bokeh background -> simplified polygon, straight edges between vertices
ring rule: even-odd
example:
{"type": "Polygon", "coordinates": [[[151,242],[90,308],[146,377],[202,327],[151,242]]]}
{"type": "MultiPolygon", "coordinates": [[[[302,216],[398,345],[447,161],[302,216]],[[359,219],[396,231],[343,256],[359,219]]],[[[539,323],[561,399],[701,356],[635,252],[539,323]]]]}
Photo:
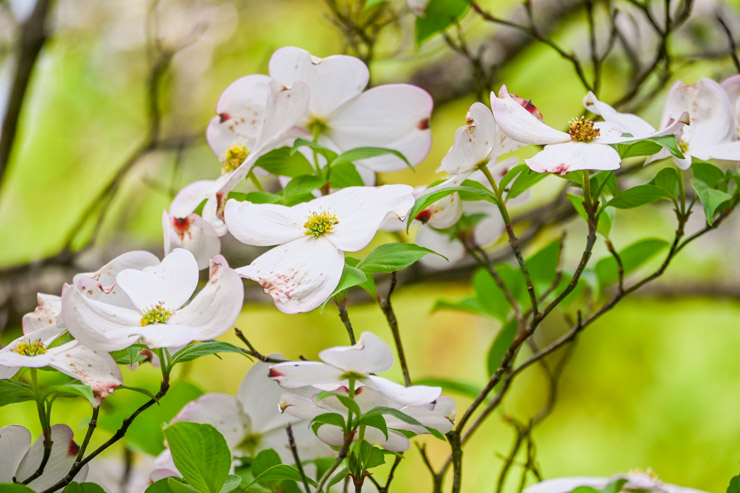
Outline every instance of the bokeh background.
{"type": "MultiPolygon", "coordinates": [[[[140,248],[162,255],[161,213],[178,189],[194,180],[217,176],[220,165],[205,143],[204,130],[221,91],[236,78],[249,73],[266,73],[270,54],[282,45],[300,46],[321,57],[348,51],[347,37],[333,20],[329,4],[316,0],[199,0],[121,1],[56,0],[48,7],[46,40],[31,76],[10,158],[0,180],[0,338],[5,344],[18,335],[20,316],[34,307],[36,290],[55,294],[78,271],[91,270],[123,251],[140,248]],[[157,77],[157,111],[161,113],[158,148],[129,160],[151,133],[152,110],[148,105],[152,76],[157,77]],[[100,194],[113,182],[115,193],[100,194]]],[[[740,315],[740,222],[737,217],[684,250],[663,279],[619,305],[580,336],[564,370],[553,414],[533,431],[537,462],[545,477],[612,474],[635,468],[652,468],[664,481],[714,492],[724,491],[730,478],[740,472],[740,315]]],[[[448,377],[481,386],[487,381],[486,353],[500,325],[472,314],[432,309],[437,299],[461,299],[472,292],[467,279],[426,272],[433,281],[402,284],[393,298],[413,377],[448,377]]],[[[419,48],[414,43],[412,17],[394,0],[391,6],[402,15],[379,35],[371,64],[372,84],[412,81],[428,89],[435,97],[432,153],[415,170],[382,175],[381,182],[421,185],[443,177],[434,173],[480,89],[470,82],[470,66],[438,36],[419,48]]],[[[510,90],[533,101],[554,126],[582,113],[583,90],[569,64],[548,47],[528,40],[513,54],[505,48],[510,32],[467,14],[459,26],[472,46],[494,46],[490,60],[494,87],[505,82],[510,90]]],[[[116,476],[126,456],[136,467],[145,465],[147,455],[163,450],[159,424],[171,418],[184,403],[204,392],[235,393],[250,364],[245,358],[226,354],[221,361],[211,356],[175,370],[175,386],[160,407],[147,412],[124,445],[114,448],[93,471],[116,476]]],[[[344,329],[334,310],[292,316],[281,314],[253,286],[238,325],[261,352],[314,358],[322,348],[347,342],[344,329]]],[[[720,80],[736,72],[717,15],[740,37],[738,2],[696,1],[690,21],[670,40],[675,57],[667,83],[680,79],[689,84],[704,76],[720,80]]],[[[465,450],[464,491],[495,491],[496,477],[514,436],[507,415],[525,422],[542,406],[547,382],[534,366],[519,379],[501,407],[465,450]]],[[[5,113],[24,24],[36,5],[34,0],[0,0],[0,115],[5,113]]],[[[671,238],[673,214],[665,205],[618,213],[612,240],[621,248],[644,236],[671,238]]],[[[549,2],[568,6],[564,13],[538,19],[559,43],[585,55],[588,45],[586,17],[580,2],[549,2]]],[[[409,450],[395,482],[395,491],[428,491],[432,484],[416,450],[409,450]]],[[[575,219],[542,232],[526,250],[532,252],[568,229],[566,265],[574,265],[586,231],[575,219]]],[[[370,330],[392,342],[380,309],[359,299],[349,307],[356,331],[370,330]]],[[[623,58],[607,59],[601,98],[612,102],[630,83],[623,58]]],[[[111,430],[144,396],[119,391],[105,402],[103,428],[111,430]]],[[[55,405],[53,420],[67,422],[81,434],[88,418],[88,405],[64,400],[55,405]]],[[[39,434],[32,405],[0,406],[0,425],[19,423],[39,434]]],[[[123,373],[128,386],[157,387],[157,371],[147,366],[123,373]]],[[[635,21],[627,38],[648,58],[656,41],[635,21]]],[[[640,103],[639,113],[657,126],[666,89],[640,103]]],[[[233,265],[245,265],[257,252],[227,240],[224,247],[233,265]]],[[[550,200],[555,177],[538,184],[522,211],[550,200]]],[[[543,325],[536,339],[543,345],[567,328],[560,314],[543,325]]],[[[489,0],[480,4],[501,16],[516,15],[518,1],[489,0]]],[[[435,466],[446,458],[445,444],[423,437],[435,466]]],[[[518,491],[521,454],[503,491],[518,491]]],[[[548,0],[534,0],[535,12],[546,11],[548,0]]],[[[471,400],[452,394],[461,411],[471,400]]],[[[688,228],[701,228],[703,219],[695,214],[688,228]]],[[[608,255],[600,240],[594,259],[608,255]]],[[[629,2],[608,2],[629,13],[629,2]]],[[[603,18],[606,2],[595,2],[603,18]]],[[[394,367],[391,374],[400,380],[400,368],[394,367]]],[[[605,25],[597,42],[609,35],[605,25]]],[[[103,443],[99,432],[92,443],[103,443]]]]}

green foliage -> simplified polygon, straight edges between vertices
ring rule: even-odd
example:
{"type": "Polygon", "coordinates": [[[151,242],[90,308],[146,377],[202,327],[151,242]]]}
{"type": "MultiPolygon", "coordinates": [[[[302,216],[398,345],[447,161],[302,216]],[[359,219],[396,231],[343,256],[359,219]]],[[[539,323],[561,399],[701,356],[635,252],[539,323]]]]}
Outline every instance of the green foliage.
{"type": "Polygon", "coordinates": [[[0,493],[35,493],[33,489],[25,485],[16,483],[2,483],[0,486],[0,493]]]}
{"type": "Polygon", "coordinates": [[[328,164],[331,167],[354,163],[357,161],[374,157],[391,154],[394,155],[403,161],[409,168],[413,169],[413,167],[403,154],[396,150],[387,148],[371,147],[359,147],[343,152],[328,164]]]}
{"type": "Polygon", "coordinates": [[[673,166],[669,166],[660,170],[656,175],[651,182],[651,184],[656,186],[664,191],[668,194],[668,197],[675,199],[679,197],[679,181],[681,178],[677,170],[673,166]]]}
{"type": "Polygon", "coordinates": [[[444,378],[425,378],[421,379],[415,379],[415,384],[418,385],[439,386],[443,388],[444,393],[454,393],[474,399],[482,392],[482,388],[478,385],[472,383],[444,378]]]}
{"type": "Polygon", "coordinates": [[[467,185],[470,181],[466,181],[463,186],[454,186],[429,192],[417,198],[408,216],[407,231],[410,227],[411,223],[418,215],[422,211],[439,200],[447,196],[457,192],[461,192],[461,199],[463,193],[478,200],[486,200],[493,203],[497,203],[497,199],[493,192],[483,187],[478,187],[467,185]]]}
{"type": "Polygon", "coordinates": [[[612,145],[619,153],[622,159],[645,156],[651,156],[658,153],[663,149],[667,149],[672,155],[680,158],[684,157],[678,146],[678,143],[674,135],[668,135],[656,137],[624,142],[612,145]]]}
{"type": "Polygon", "coordinates": [[[95,483],[87,482],[82,483],[72,482],[65,487],[62,491],[62,493],[105,493],[105,491],[102,487],[95,483]]]}
{"type": "Polygon", "coordinates": [[[177,422],[164,429],[164,433],[170,448],[175,465],[187,483],[198,491],[205,493],[219,493],[228,476],[231,462],[231,455],[225,439],[213,426],[205,424],[185,422],[177,422]]]}
{"type": "Polygon", "coordinates": [[[361,176],[354,165],[350,163],[345,163],[343,164],[332,166],[330,172],[330,184],[331,188],[344,188],[352,186],[365,186],[361,176]]]}
{"type": "Polygon", "coordinates": [[[273,174],[279,176],[285,176],[293,178],[301,175],[312,174],[314,170],[312,166],[306,158],[300,152],[293,152],[291,148],[287,147],[282,147],[271,151],[259,157],[256,161],[253,167],[260,167],[273,174]]]}
{"type": "Polygon", "coordinates": [[[116,363],[123,365],[133,365],[145,360],[149,357],[145,354],[141,354],[141,350],[147,348],[146,345],[140,344],[135,344],[125,349],[112,352],[111,356],[115,359],[116,363]]]}
{"type": "Polygon", "coordinates": [[[416,44],[420,45],[433,36],[444,31],[461,18],[466,12],[469,6],[469,0],[430,0],[427,5],[423,16],[416,19],[416,44]]]}
{"type": "Polygon", "coordinates": [[[726,491],[726,493],[740,493],[740,475],[737,475],[731,479],[726,491]]]}
{"type": "Polygon", "coordinates": [[[435,429],[424,425],[414,418],[397,409],[386,407],[375,407],[362,416],[365,417],[379,415],[391,415],[406,423],[424,428],[431,434],[437,438],[443,440],[444,438],[442,434],[435,429]]]}
{"type": "Polygon", "coordinates": [[[337,413],[323,413],[313,418],[309,424],[315,435],[320,427],[326,424],[339,427],[346,430],[346,424],[345,420],[343,416],[337,413]]]}
{"type": "Polygon", "coordinates": [[[692,179],[691,183],[704,209],[707,224],[712,226],[716,213],[725,209],[732,202],[733,196],[727,193],[713,188],[698,179],[692,179]]]}
{"type": "Polygon", "coordinates": [[[381,245],[374,250],[364,259],[358,263],[357,268],[367,273],[389,273],[404,269],[408,267],[428,254],[440,255],[429,249],[414,244],[404,243],[390,243],[381,245]]]}
{"type": "Polygon", "coordinates": [[[494,340],[488,353],[487,358],[487,367],[489,375],[493,375],[500,367],[503,359],[508,349],[515,339],[517,330],[517,323],[515,319],[513,319],[504,325],[494,340]]]}
{"type": "Polygon", "coordinates": [[[548,173],[538,173],[526,168],[518,175],[510,188],[505,200],[509,200],[517,197],[547,177],[548,173]]]}
{"type": "Polygon", "coordinates": [[[182,349],[175,354],[170,361],[169,366],[172,367],[177,364],[191,361],[204,356],[211,355],[218,355],[218,353],[237,353],[248,357],[241,348],[229,343],[220,341],[207,341],[193,344],[182,349]]]}
{"type": "Polygon", "coordinates": [[[645,184],[633,187],[618,194],[605,205],[608,207],[613,207],[621,209],[626,209],[638,207],[665,198],[671,198],[670,194],[662,188],[655,185],[645,184]]]}
{"type": "Polygon", "coordinates": [[[359,407],[355,401],[349,397],[345,395],[334,392],[328,391],[321,391],[315,398],[315,402],[317,403],[326,398],[333,397],[339,400],[341,404],[345,406],[348,410],[358,416],[361,415],[361,411],[359,407]]]}
{"type": "Polygon", "coordinates": [[[55,397],[82,397],[88,400],[91,405],[95,407],[96,403],[92,390],[89,386],[76,383],[69,383],[65,385],[58,385],[47,387],[41,393],[42,397],[52,396],[55,397]]]}
{"type": "MultiPolygon", "coordinates": [[[[634,243],[623,250],[619,254],[624,271],[625,276],[632,272],[664,250],[668,247],[668,242],[661,239],[645,239],[634,243]]],[[[616,259],[610,255],[599,260],[595,266],[595,270],[600,288],[616,283],[618,280],[618,265],[616,259]]]]}
{"type": "MultiPolygon", "coordinates": [[[[608,238],[612,225],[612,218],[607,211],[609,210],[604,208],[599,216],[597,227],[597,232],[603,236],[608,238]]],[[[580,217],[587,221],[589,218],[584,206],[584,197],[570,193],[565,196],[569,200],[580,217]]]]}
{"type": "Polygon", "coordinates": [[[34,400],[35,396],[33,389],[30,385],[10,379],[0,379],[0,407],[10,404],[27,401],[34,400]]]}

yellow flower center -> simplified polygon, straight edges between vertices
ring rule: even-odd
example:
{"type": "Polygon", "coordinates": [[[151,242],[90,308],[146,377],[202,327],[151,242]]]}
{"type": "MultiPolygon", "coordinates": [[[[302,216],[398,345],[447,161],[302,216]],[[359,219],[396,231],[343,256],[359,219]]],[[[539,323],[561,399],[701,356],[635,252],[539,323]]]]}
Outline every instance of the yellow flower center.
{"type": "Polygon", "coordinates": [[[688,151],[689,143],[682,139],[679,139],[677,142],[679,148],[681,152],[685,154],[688,151]]]}
{"type": "Polygon", "coordinates": [[[308,236],[318,237],[326,233],[330,233],[335,225],[339,223],[339,221],[336,216],[325,211],[313,212],[307,219],[303,227],[306,228],[305,235],[308,236]]]}
{"type": "Polygon", "coordinates": [[[174,314],[174,311],[166,309],[162,303],[156,305],[152,308],[143,314],[140,324],[141,326],[145,326],[155,324],[166,323],[169,318],[174,314]]]}
{"type": "Polygon", "coordinates": [[[243,145],[231,145],[226,151],[222,170],[222,174],[227,174],[237,169],[247,157],[249,155],[249,151],[247,147],[243,145]]]}
{"type": "Polygon", "coordinates": [[[584,116],[570,121],[569,133],[571,140],[581,142],[590,142],[600,135],[600,130],[596,128],[594,122],[591,120],[584,119],[584,116]]]}
{"type": "Polygon", "coordinates": [[[326,122],[318,118],[313,118],[307,125],[313,137],[316,138],[327,130],[328,126],[326,122]]]}
{"type": "Polygon", "coordinates": [[[45,354],[47,350],[39,338],[37,341],[33,341],[23,342],[20,343],[12,350],[21,355],[28,356],[36,356],[41,354],[45,354]]]}

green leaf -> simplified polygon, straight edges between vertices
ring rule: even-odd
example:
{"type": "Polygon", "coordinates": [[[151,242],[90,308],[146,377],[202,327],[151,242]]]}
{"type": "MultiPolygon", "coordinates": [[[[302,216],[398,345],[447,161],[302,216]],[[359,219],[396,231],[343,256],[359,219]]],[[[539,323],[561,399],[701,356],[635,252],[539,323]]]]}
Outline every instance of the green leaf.
{"type": "Polygon", "coordinates": [[[365,470],[377,467],[381,465],[385,464],[385,457],[383,451],[379,448],[368,445],[369,449],[363,462],[363,465],[365,470]]]}
{"type": "MultiPolygon", "coordinates": [[[[72,482],[67,485],[62,491],[62,493],[105,493],[105,491],[102,487],[95,483],[90,482],[86,482],[82,483],[72,482]]],[[[0,492],[2,489],[0,486],[0,492]]]]}
{"type": "Polygon", "coordinates": [[[617,493],[621,492],[624,486],[627,482],[627,479],[618,479],[607,484],[603,489],[600,490],[601,493],[617,493]]]}
{"type": "Polygon", "coordinates": [[[330,186],[333,188],[344,188],[352,186],[365,186],[361,176],[354,165],[349,163],[336,165],[331,167],[330,174],[330,186]]]}
{"type": "Polygon", "coordinates": [[[276,465],[282,464],[279,454],[274,449],[265,449],[267,450],[260,451],[251,463],[252,472],[256,477],[276,465]]]}
{"type": "Polygon", "coordinates": [[[183,482],[182,478],[173,477],[169,477],[167,483],[169,487],[173,493],[201,493],[197,489],[183,482]]]}
{"type": "MultiPolygon", "coordinates": [[[[608,238],[612,224],[611,216],[606,215],[608,210],[604,208],[599,216],[597,227],[597,232],[603,236],[608,238]]],[[[583,219],[587,221],[588,217],[583,204],[584,200],[583,196],[572,194],[566,194],[566,198],[570,201],[576,211],[583,219]]]]}
{"type": "Polygon", "coordinates": [[[469,186],[455,186],[429,192],[417,198],[409,214],[409,219],[407,225],[407,233],[413,219],[417,217],[420,212],[439,200],[453,193],[460,192],[465,192],[471,196],[476,197],[480,200],[486,200],[497,204],[497,200],[493,192],[485,188],[480,188],[469,186]]]}
{"type": "Polygon", "coordinates": [[[303,201],[311,200],[315,198],[312,194],[313,191],[324,186],[325,182],[323,178],[312,175],[302,175],[292,179],[285,187],[283,190],[284,203],[288,206],[294,205],[303,201]]]}
{"type": "Polygon", "coordinates": [[[368,277],[364,271],[345,263],[342,273],[342,275],[336,288],[323,304],[322,307],[326,305],[333,297],[346,290],[352,287],[360,285],[368,281],[368,277]]]}
{"type": "MultiPolygon", "coordinates": [[[[668,247],[668,243],[661,239],[645,239],[632,244],[619,253],[620,258],[623,266],[625,276],[629,274],[664,250],[668,247]]],[[[600,288],[616,283],[618,280],[618,268],[616,259],[610,255],[599,260],[595,266],[595,270],[600,288]]]]}
{"type": "Polygon", "coordinates": [[[618,193],[618,188],[614,172],[612,171],[599,171],[590,178],[591,188],[595,193],[600,190],[600,195],[606,191],[613,196],[618,193]]]}
{"type": "Polygon", "coordinates": [[[343,468],[337,473],[327,482],[325,490],[330,492],[331,487],[339,483],[344,480],[347,476],[349,472],[348,468],[343,468]]]}
{"type": "Polygon", "coordinates": [[[191,361],[204,356],[221,353],[238,353],[247,356],[242,349],[228,342],[214,341],[195,343],[177,352],[172,358],[170,364],[171,367],[177,364],[191,361]]]}
{"type": "Polygon", "coordinates": [[[394,155],[403,161],[409,168],[413,169],[413,167],[405,156],[400,152],[394,149],[375,147],[359,147],[344,152],[329,163],[331,167],[347,164],[354,163],[359,160],[390,154],[394,155]]]}
{"type": "Polygon", "coordinates": [[[82,397],[88,400],[89,403],[93,406],[97,405],[96,400],[90,387],[86,385],[69,383],[71,384],[51,386],[43,390],[42,395],[45,396],[55,394],[61,397],[82,397]]]}
{"type": "MultiPolygon", "coordinates": [[[[367,275],[367,281],[359,284],[360,287],[370,294],[373,298],[377,298],[377,291],[374,279],[372,275],[367,275]]],[[[357,267],[361,260],[353,257],[345,257],[345,263],[353,267],[357,267]]]]}
{"type": "Polygon", "coordinates": [[[315,402],[317,403],[326,398],[333,397],[339,400],[341,404],[345,406],[351,412],[358,416],[362,414],[360,409],[357,403],[352,399],[347,396],[335,392],[325,391],[321,391],[315,398],[315,402]]]}
{"type": "Polygon", "coordinates": [[[467,297],[457,301],[441,299],[436,300],[432,308],[432,313],[441,310],[449,310],[460,311],[480,315],[490,316],[491,314],[482,307],[477,298],[473,297],[467,297]]]}
{"type": "Polygon", "coordinates": [[[520,164],[508,170],[502,178],[499,183],[499,188],[502,190],[506,190],[506,188],[518,175],[524,171],[529,169],[526,164],[520,164]]]}
{"type": "Polygon", "coordinates": [[[506,196],[506,201],[515,198],[548,176],[548,173],[538,173],[528,169],[521,172],[514,182],[506,196]]]}
{"type": "Polygon", "coordinates": [[[133,365],[147,359],[147,355],[139,353],[141,350],[146,348],[146,346],[142,344],[135,344],[122,350],[111,352],[111,356],[115,359],[116,363],[126,365],[133,365]]]}
{"type": "Polygon", "coordinates": [[[740,475],[739,475],[732,478],[727,488],[726,493],[740,493],[740,475]]]}
{"type": "Polygon", "coordinates": [[[235,475],[228,475],[227,479],[221,489],[220,493],[228,493],[235,490],[240,484],[242,480],[241,476],[235,475]]]}
{"type": "Polygon", "coordinates": [[[229,474],[231,462],[231,455],[225,439],[213,426],[205,424],[186,422],[177,422],[164,429],[164,433],[170,448],[173,460],[178,470],[183,476],[187,483],[200,492],[219,493],[229,474]]]}
{"type": "Polygon", "coordinates": [[[323,413],[313,418],[310,422],[310,426],[314,433],[317,433],[317,431],[322,425],[326,424],[338,427],[344,429],[345,425],[345,418],[341,415],[337,413],[323,413]]]}
{"type": "Polygon", "coordinates": [[[388,438],[388,431],[386,423],[384,418],[380,415],[369,416],[364,416],[359,420],[359,424],[378,429],[382,432],[387,440],[388,438]]]}
{"type": "Polygon", "coordinates": [[[672,198],[677,198],[679,194],[679,182],[680,178],[677,170],[673,166],[669,166],[660,170],[650,183],[663,190],[672,198]]]}
{"type": "Polygon", "coordinates": [[[707,224],[711,226],[714,221],[714,217],[719,210],[724,206],[728,204],[732,201],[732,196],[725,192],[711,188],[706,184],[704,182],[697,179],[692,179],[691,181],[692,185],[698,196],[704,208],[707,224]]]}
{"type": "Polygon", "coordinates": [[[337,157],[337,153],[315,142],[299,138],[295,140],[293,146],[291,150],[292,153],[296,153],[298,148],[303,147],[307,147],[314,151],[318,154],[323,155],[327,162],[333,162],[337,157]]]}
{"type": "Polygon", "coordinates": [[[657,186],[648,184],[643,184],[626,190],[618,194],[605,205],[621,209],[626,209],[638,207],[664,198],[671,198],[668,192],[657,186]]]}
{"type": "Polygon", "coordinates": [[[417,17],[415,29],[417,47],[433,36],[445,30],[453,24],[463,16],[469,7],[469,0],[430,0],[426,7],[425,12],[423,17],[417,17]]]}
{"type": "Polygon", "coordinates": [[[432,435],[439,439],[444,440],[443,435],[438,430],[424,425],[413,417],[408,415],[397,409],[379,406],[381,407],[376,407],[367,412],[364,416],[383,415],[391,415],[406,423],[425,428],[432,435]]]}
{"type": "MultiPolygon", "coordinates": [[[[720,189],[720,185],[726,181],[725,173],[718,167],[710,163],[698,160],[693,162],[691,168],[694,178],[695,178],[703,182],[711,188],[720,189]]],[[[722,191],[726,191],[726,189],[721,189],[722,191]]]]}
{"type": "Polygon", "coordinates": [[[0,483],[0,493],[34,493],[36,491],[25,485],[16,483],[0,483]]]}
{"type": "Polygon", "coordinates": [[[314,170],[312,166],[309,162],[301,153],[295,152],[289,147],[282,147],[271,151],[259,157],[252,167],[259,167],[277,176],[285,176],[293,178],[302,175],[312,174],[314,170]]]}
{"type": "Polygon", "coordinates": [[[257,204],[272,204],[281,203],[283,200],[283,196],[281,195],[260,191],[253,191],[245,194],[245,200],[252,203],[257,204]]]}
{"type": "Polygon", "coordinates": [[[415,385],[440,386],[442,387],[445,393],[456,393],[474,399],[483,391],[482,387],[472,383],[443,378],[425,378],[421,379],[415,379],[415,385]]]}
{"type": "Polygon", "coordinates": [[[433,254],[442,256],[431,250],[414,244],[406,243],[390,243],[381,245],[374,250],[364,259],[357,264],[357,268],[366,273],[389,273],[401,270],[406,268],[428,254],[433,254]]]}
{"type": "Polygon", "coordinates": [[[27,401],[35,399],[35,395],[32,387],[27,384],[9,379],[0,379],[0,407],[10,404],[27,401]]]}
{"type": "Polygon", "coordinates": [[[515,319],[506,323],[502,328],[494,340],[488,353],[487,358],[487,367],[489,375],[493,375],[498,370],[507,351],[513,342],[517,331],[517,323],[515,319]]]}
{"type": "MultiPolygon", "coordinates": [[[[242,487],[242,490],[247,490],[252,486],[258,483],[273,481],[281,481],[285,480],[290,481],[302,481],[302,477],[299,471],[295,467],[282,464],[271,467],[255,477],[250,483],[242,487]]],[[[317,484],[309,478],[306,478],[310,484],[315,486],[317,484]]]]}
{"type": "Polygon", "coordinates": [[[548,286],[554,281],[556,275],[558,262],[560,251],[560,239],[553,241],[542,248],[525,261],[531,279],[534,284],[544,284],[548,286]]]}
{"type": "Polygon", "coordinates": [[[656,154],[664,148],[668,150],[673,156],[680,158],[685,158],[678,147],[678,143],[674,135],[663,136],[624,142],[612,145],[619,153],[621,158],[624,159],[632,157],[649,156],[656,154]]]}
{"type": "MultiPolygon", "coordinates": [[[[476,298],[477,304],[488,315],[502,322],[504,322],[512,309],[503,291],[496,283],[492,276],[484,269],[479,269],[473,274],[472,283],[476,298]]],[[[501,266],[499,266],[499,276],[501,273],[501,266]]],[[[510,290],[512,286],[507,286],[510,290]]]]}

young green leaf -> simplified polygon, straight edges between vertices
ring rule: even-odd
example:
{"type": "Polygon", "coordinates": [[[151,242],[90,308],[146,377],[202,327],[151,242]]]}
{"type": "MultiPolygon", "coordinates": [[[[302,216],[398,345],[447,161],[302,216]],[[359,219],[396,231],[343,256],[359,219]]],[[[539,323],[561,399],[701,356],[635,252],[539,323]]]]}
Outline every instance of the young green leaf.
{"type": "Polygon", "coordinates": [[[473,197],[477,197],[480,200],[486,200],[497,204],[497,199],[491,190],[484,188],[480,188],[469,186],[454,186],[429,192],[417,198],[408,216],[407,231],[410,227],[411,221],[417,217],[420,212],[439,200],[453,193],[460,192],[464,192],[473,197]]]}
{"type": "Polygon", "coordinates": [[[43,390],[42,395],[50,395],[54,394],[63,397],[82,397],[88,400],[88,401],[92,406],[96,406],[97,404],[91,388],[87,385],[75,384],[71,384],[51,386],[43,390]]]}
{"type": "Polygon", "coordinates": [[[726,491],[726,493],[740,493],[740,475],[737,475],[731,479],[726,491]]]}
{"type": "Polygon", "coordinates": [[[302,175],[311,174],[315,171],[312,166],[306,158],[300,152],[295,152],[289,147],[282,147],[271,151],[259,157],[252,167],[259,167],[275,175],[279,176],[296,177],[302,175]]]}
{"type": "Polygon", "coordinates": [[[347,396],[335,392],[325,391],[321,391],[315,398],[315,402],[317,403],[326,398],[334,397],[339,400],[341,404],[345,406],[348,410],[352,412],[358,416],[362,414],[360,409],[357,403],[352,399],[347,396]]]}
{"type": "MultiPolygon", "coordinates": [[[[604,207],[599,216],[597,227],[597,232],[603,236],[608,238],[612,225],[612,216],[609,214],[611,210],[604,207]]],[[[566,197],[571,203],[576,211],[584,220],[588,221],[588,216],[585,210],[584,203],[584,199],[582,196],[568,193],[566,197]]]]}
{"type": "Polygon", "coordinates": [[[511,186],[505,200],[509,200],[517,197],[547,177],[548,173],[538,173],[528,169],[521,172],[511,186]]]}
{"type": "Polygon", "coordinates": [[[504,191],[508,185],[524,171],[529,169],[526,164],[520,164],[508,170],[502,178],[499,183],[499,188],[504,191]]]}
{"type": "Polygon", "coordinates": [[[315,198],[312,194],[313,191],[324,186],[325,182],[323,178],[312,175],[302,175],[292,179],[285,187],[282,191],[285,205],[290,206],[315,198]]]}
{"type": "Polygon", "coordinates": [[[668,166],[668,167],[661,169],[656,175],[650,183],[663,190],[672,198],[677,198],[679,194],[679,182],[680,178],[677,170],[672,166],[668,166]]]}
{"type": "MultiPolygon", "coordinates": [[[[293,481],[300,482],[304,479],[296,467],[282,464],[271,467],[255,477],[253,480],[242,487],[243,491],[249,491],[249,488],[259,483],[274,481],[293,481]]],[[[311,486],[316,486],[315,482],[309,478],[305,478],[311,486]]]]}
{"type": "Polygon", "coordinates": [[[432,308],[432,313],[441,310],[451,310],[464,312],[479,315],[490,316],[492,314],[482,307],[477,298],[473,297],[468,297],[458,300],[450,300],[440,299],[436,300],[432,308]]]}
{"type": "MultiPolygon", "coordinates": [[[[62,493],[105,493],[105,491],[102,487],[95,483],[87,482],[80,483],[76,482],[70,482],[62,491],[62,493]]],[[[0,486],[0,491],[4,491],[4,487],[0,486]]]]}
{"type": "Polygon", "coordinates": [[[290,153],[297,153],[297,149],[301,147],[307,147],[318,154],[324,157],[327,162],[333,162],[337,157],[337,153],[315,142],[299,138],[295,140],[290,153]]]}
{"type": "Polygon", "coordinates": [[[380,430],[384,435],[386,440],[388,439],[388,429],[384,418],[380,415],[372,415],[370,416],[363,416],[359,421],[359,425],[363,425],[375,428],[380,430]]]}
{"type": "Polygon", "coordinates": [[[266,192],[258,191],[253,191],[245,194],[245,200],[252,203],[257,204],[280,204],[283,200],[283,196],[266,192]]]}
{"type": "Polygon", "coordinates": [[[718,211],[722,210],[723,206],[728,205],[732,200],[732,196],[725,192],[711,188],[702,181],[695,178],[691,180],[692,185],[704,209],[707,224],[711,226],[713,224],[715,215],[718,211]]]}
{"type": "Polygon", "coordinates": [[[403,161],[409,168],[413,169],[413,167],[404,155],[400,152],[393,149],[374,147],[359,147],[344,152],[330,162],[330,167],[354,163],[359,160],[390,154],[394,155],[403,161]]]}
{"type": "Polygon", "coordinates": [[[350,163],[346,163],[332,166],[330,170],[330,184],[331,188],[344,188],[352,186],[365,186],[361,176],[354,165],[350,163]]]}
{"type": "Polygon", "coordinates": [[[469,7],[469,0],[430,0],[426,7],[424,16],[416,18],[416,44],[419,46],[433,36],[447,29],[463,16],[469,7]]]}
{"type": "Polygon", "coordinates": [[[186,422],[177,422],[164,429],[164,433],[170,448],[175,465],[186,481],[199,492],[208,493],[219,493],[229,474],[231,462],[231,455],[225,439],[213,426],[205,424],[186,422]]]}
{"type": "Polygon", "coordinates": [[[691,168],[694,178],[695,178],[703,182],[711,188],[718,189],[725,191],[727,190],[719,187],[726,181],[725,173],[718,167],[710,163],[702,161],[696,161],[692,164],[691,168]]]}
{"type": "Polygon", "coordinates": [[[658,153],[664,148],[668,150],[673,156],[680,158],[685,158],[678,146],[678,143],[674,135],[661,136],[624,142],[612,145],[619,153],[621,158],[624,159],[632,157],[651,156],[658,153]]]}
{"type": "Polygon", "coordinates": [[[247,356],[242,349],[234,345],[227,342],[215,341],[203,342],[193,344],[175,353],[170,362],[170,366],[174,366],[175,364],[187,362],[204,356],[221,353],[239,353],[247,356]]]}
{"type": "Polygon", "coordinates": [[[406,423],[421,427],[425,429],[436,438],[443,440],[444,438],[442,434],[438,430],[424,425],[416,419],[397,409],[386,407],[375,407],[366,413],[364,416],[383,415],[391,415],[406,423]]]}
{"type": "Polygon", "coordinates": [[[323,413],[313,418],[309,423],[312,430],[316,433],[321,426],[326,424],[339,427],[344,429],[345,425],[345,420],[343,416],[337,413],[323,413]]]}
{"type": "Polygon", "coordinates": [[[439,386],[442,387],[445,393],[455,393],[474,399],[484,390],[478,385],[472,383],[443,378],[425,378],[421,379],[414,379],[415,385],[439,386]]]}
{"type": "MultiPolygon", "coordinates": [[[[504,322],[512,309],[504,293],[496,283],[492,276],[484,269],[479,269],[473,274],[472,283],[476,298],[477,304],[486,314],[502,322],[504,322]]],[[[497,269],[501,275],[501,266],[497,267],[497,269]]],[[[511,285],[507,286],[511,289],[511,285]]]]}
{"type": "Polygon", "coordinates": [[[638,207],[665,198],[670,199],[671,197],[668,192],[657,186],[648,184],[644,184],[633,187],[618,194],[605,205],[608,207],[613,207],[621,209],[626,209],[638,207]]]}
{"type": "Polygon", "coordinates": [[[364,259],[357,264],[357,268],[366,273],[389,273],[401,270],[406,268],[428,254],[440,255],[433,251],[415,244],[405,243],[391,243],[381,245],[374,250],[364,259]]]}
{"type": "Polygon", "coordinates": [[[0,407],[10,404],[27,401],[35,399],[35,395],[31,386],[27,384],[9,379],[0,379],[0,407]]]}

